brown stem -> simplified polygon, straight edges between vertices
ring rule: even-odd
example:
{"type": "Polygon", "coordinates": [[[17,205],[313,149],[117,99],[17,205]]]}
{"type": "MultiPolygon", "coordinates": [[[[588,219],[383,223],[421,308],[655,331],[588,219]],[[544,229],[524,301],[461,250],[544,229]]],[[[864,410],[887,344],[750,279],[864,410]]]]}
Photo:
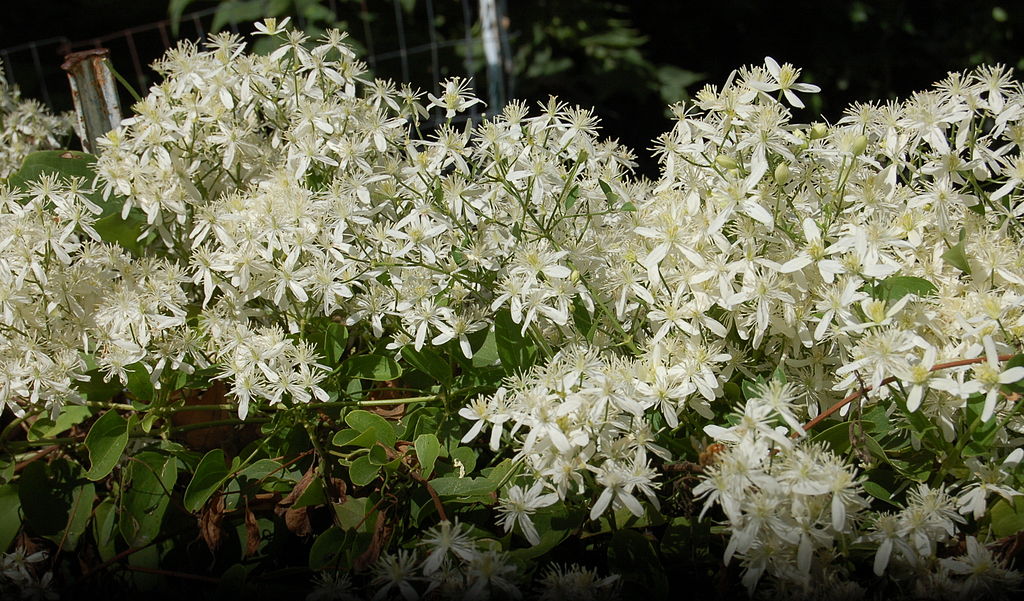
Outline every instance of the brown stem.
{"type": "Polygon", "coordinates": [[[30,464],[60,449],[59,445],[53,445],[40,450],[30,457],[20,462],[15,465],[14,472],[17,473],[21,471],[30,464]]]}
{"type": "MultiPolygon", "coordinates": [[[[872,386],[867,386],[849,395],[833,405],[803,426],[805,432],[809,431],[818,424],[861,396],[872,390],[872,386]]],[[[979,357],[971,359],[963,359],[937,364],[930,369],[930,372],[980,363],[987,361],[987,357],[979,357]]],[[[894,376],[890,376],[882,380],[881,386],[887,385],[899,379],[894,376]]],[[[1007,361],[1015,355],[1001,355],[997,357],[999,361],[1007,361]]]]}
{"type": "Polygon", "coordinates": [[[420,475],[418,471],[410,470],[410,473],[413,479],[423,484],[433,500],[434,505],[442,521],[449,521],[443,504],[439,496],[427,479],[420,475]]]}
{"type": "MultiPolygon", "coordinates": [[[[443,504],[439,496],[436,491],[425,477],[421,474],[419,469],[414,469],[406,464],[411,477],[425,486],[432,499],[440,518],[444,521],[448,521],[447,515],[443,504]]],[[[404,452],[399,454],[397,451],[378,442],[384,448],[390,459],[400,458],[405,456],[404,452]]]]}

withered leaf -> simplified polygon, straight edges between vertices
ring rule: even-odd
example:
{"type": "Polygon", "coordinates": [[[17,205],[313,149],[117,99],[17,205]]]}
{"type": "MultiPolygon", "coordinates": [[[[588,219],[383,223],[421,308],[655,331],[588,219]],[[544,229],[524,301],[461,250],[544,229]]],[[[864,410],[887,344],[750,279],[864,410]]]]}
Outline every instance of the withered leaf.
{"type": "Polygon", "coordinates": [[[308,507],[301,507],[296,509],[288,508],[284,513],[284,520],[287,528],[292,532],[298,536],[303,537],[310,535],[312,531],[312,527],[308,513],[308,507]]]}
{"type": "Polygon", "coordinates": [[[198,518],[198,522],[201,536],[206,543],[211,552],[216,551],[222,543],[223,537],[222,521],[223,523],[225,505],[223,495],[218,492],[208,501],[201,510],[198,518]]]}
{"type": "Polygon", "coordinates": [[[278,503],[275,512],[279,516],[283,515],[286,526],[291,532],[301,537],[308,536],[312,531],[312,526],[309,517],[307,507],[295,508],[291,507],[300,497],[313,480],[315,473],[315,464],[312,464],[297,483],[290,493],[278,503]]]}
{"type": "Polygon", "coordinates": [[[326,480],[328,486],[326,491],[330,499],[333,503],[344,503],[347,498],[347,484],[345,480],[336,477],[332,477],[326,480]]]}
{"type": "Polygon", "coordinates": [[[315,473],[315,462],[307,470],[293,488],[291,492],[280,501],[275,511],[279,516],[284,514],[290,506],[294,504],[300,497],[313,480],[315,473]]]}
{"type": "Polygon", "coordinates": [[[388,519],[387,511],[381,508],[378,513],[374,529],[369,546],[366,550],[355,559],[353,566],[356,571],[362,571],[367,569],[377,561],[388,540],[393,530],[393,526],[388,519]]]}
{"type": "Polygon", "coordinates": [[[245,554],[246,558],[253,555],[258,551],[261,540],[260,530],[255,516],[246,502],[245,511],[245,523],[247,536],[245,554]]]}

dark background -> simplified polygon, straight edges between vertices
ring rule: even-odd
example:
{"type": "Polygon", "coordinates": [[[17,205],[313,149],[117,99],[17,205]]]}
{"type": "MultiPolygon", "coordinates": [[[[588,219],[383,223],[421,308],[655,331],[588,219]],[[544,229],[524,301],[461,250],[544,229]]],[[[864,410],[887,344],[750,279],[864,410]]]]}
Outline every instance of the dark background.
{"type": "MultiPolygon", "coordinates": [[[[713,2],[590,0],[506,0],[511,66],[510,95],[542,102],[552,93],[573,104],[595,107],[607,135],[622,140],[643,158],[655,137],[668,128],[665,106],[685,98],[709,82],[720,86],[736,66],[761,63],[766,55],[804,68],[803,79],[823,88],[797,116],[797,120],[836,120],[851,101],[883,100],[903,96],[943,78],[947,72],[995,62],[1024,68],[1024,3],[994,0],[863,0],[858,2],[731,0],[713,2]]],[[[395,48],[394,20],[399,6],[410,47],[423,29],[426,0],[233,0],[229,2],[177,0],[178,8],[187,12],[221,5],[223,21],[240,16],[239,24],[260,14],[290,14],[312,31],[333,26],[345,27],[365,50],[369,40],[377,53],[395,48]],[[358,18],[361,10],[370,15],[374,31],[358,18]]],[[[60,35],[76,42],[168,18],[168,2],[161,0],[9,0],[0,14],[0,48],[60,35]]],[[[433,79],[464,72],[465,55],[450,49],[438,73],[430,68],[425,57],[411,57],[403,70],[396,59],[375,64],[375,74],[401,79],[404,74],[426,90],[433,79]]],[[[465,6],[475,12],[477,0],[433,0],[430,7],[443,39],[461,36],[465,6]]],[[[142,68],[129,64],[118,67],[137,88],[152,82],[147,64],[164,50],[155,34],[134,39],[142,68]]],[[[40,96],[26,52],[8,56],[16,80],[27,96],[40,96]]],[[[57,73],[47,92],[57,109],[68,108],[57,73]]],[[[40,48],[40,62],[53,68],[60,63],[59,47],[40,48]]],[[[481,76],[483,67],[477,54],[471,66],[481,76]]],[[[179,35],[196,35],[185,23],[179,35]]],[[[653,166],[645,162],[642,169],[649,174],[653,166]]],[[[116,57],[125,52],[112,46],[116,57]]]]}

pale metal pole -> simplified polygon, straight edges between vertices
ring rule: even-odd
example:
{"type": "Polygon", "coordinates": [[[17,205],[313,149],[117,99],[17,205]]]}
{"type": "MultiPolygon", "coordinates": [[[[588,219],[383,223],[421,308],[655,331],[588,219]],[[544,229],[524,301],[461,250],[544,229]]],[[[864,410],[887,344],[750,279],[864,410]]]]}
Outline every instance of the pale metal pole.
{"type": "Polygon", "coordinates": [[[97,149],[96,140],[118,126],[121,121],[121,110],[112,72],[108,63],[109,49],[100,48],[67,54],[61,68],[67,72],[77,119],[76,129],[86,152],[95,153],[97,149]]]}

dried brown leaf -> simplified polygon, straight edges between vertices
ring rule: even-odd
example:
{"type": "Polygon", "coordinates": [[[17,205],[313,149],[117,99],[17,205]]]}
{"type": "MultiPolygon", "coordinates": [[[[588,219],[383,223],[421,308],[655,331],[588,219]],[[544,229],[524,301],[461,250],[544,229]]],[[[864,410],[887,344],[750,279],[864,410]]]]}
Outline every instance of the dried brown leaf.
{"type": "Polygon", "coordinates": [[[381,509],[378,513],[374,529],[369,546],[366,550],[355,559],[353,566],[356,571],[361,571],[365,570],[376,562],[379,558],[382,551],[385,547],[387,541],[393,531],[393,526],[388,519],[387,510],[381,509]]]}
{"type": "Polygon", "coordinates": [[[246,502],[245,513],[245,523],[247,536],[246,541],[246,545],[245,556],[248,557],[254,555],[258,551],[261,540],[260,530],[255,515],[246,502]]]}
{"type": "Polygon", "coordinates": [[[276,511],[277,515],[283,515],[291,505],[297,501],[312,482],[315,474],[315,462],[306,471],[290,492],[279,502],[276,511]]]}
{"type": "Polygon", "coordinates": [[[309,536],[312,532],[312,527],[308,513],[308,507],[302,507],[297,509],[289,508],[284,512],[284,520],[287,528],[296,535],[302,537],[309,536]]]}
{"type": "Polygon", "coordinates": [[[347,498],[347,484],[345,480],[336,477],[332,477],[326,480],[327,486],[326,491],[329,498],[333,503],[344,503],[347,498]]]}
{"type": "Polygon", "coordinates": [[[222,543],[223,537],[223,530],[222,525],[225,507],[223,495],[218,492],[208,501],[201,510],[198,519],[200,533],[211,552],[216,551],[222,543]]]}

